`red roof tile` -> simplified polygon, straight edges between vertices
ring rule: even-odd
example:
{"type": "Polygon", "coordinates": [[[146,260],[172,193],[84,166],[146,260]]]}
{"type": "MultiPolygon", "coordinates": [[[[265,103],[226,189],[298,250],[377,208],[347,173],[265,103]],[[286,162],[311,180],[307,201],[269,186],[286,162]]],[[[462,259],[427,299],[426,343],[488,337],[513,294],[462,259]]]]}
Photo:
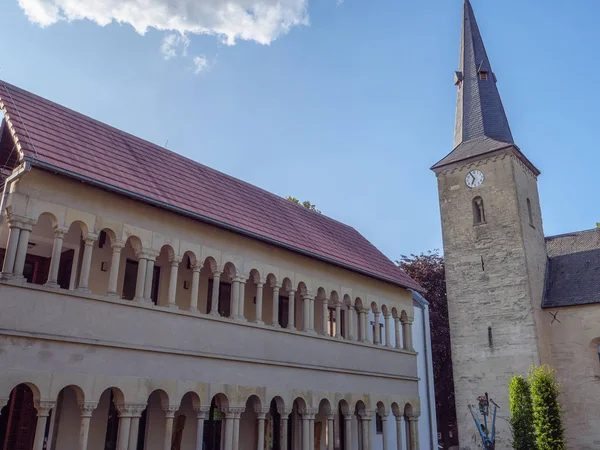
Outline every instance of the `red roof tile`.
{"type": "Polygon", "coordinates": [[[416,283],[353,228],[213,169],[16,87],[0,81],[0,105],[26,159],[34,166],[46,167],[77,178],[85,178],[90,182],[196,218],[244,234],[399,285],[415,289],[422,289],[416,283]]]}

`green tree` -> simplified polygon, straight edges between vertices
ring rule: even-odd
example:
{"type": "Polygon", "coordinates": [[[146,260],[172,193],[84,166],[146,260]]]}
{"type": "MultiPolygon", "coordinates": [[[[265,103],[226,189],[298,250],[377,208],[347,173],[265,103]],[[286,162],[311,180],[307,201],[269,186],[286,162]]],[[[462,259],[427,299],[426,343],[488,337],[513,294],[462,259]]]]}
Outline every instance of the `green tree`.
{"type": "Polygon", "coordinates": [[[509,406],[511,415],[510,422],[513,432],[513,441],[512,445],[515,450],[536,450],[535,434],[533,423],[533,415],[532,402],[529,382],[521,375],[513,377],[509,383],[509,406]]]}
{"type": "Polygon", "coordinates": [[[287,196],[286,199],[292,202],[303,206],[306,208],[316,212],[321,213],[321,211],[317,209],[315,204],[313,204],[309,201],[308,200],[301,202],[296,198],[291,196],[287,196]]]}
{"type": "Polygon", "coordinates": [[[533,414],[533,421],[536,438],[537,450],[562,450],[565,448],[564,431],[561,420],[561,409],[559,400],[560,390],[560,386],[555,378],[555,371],[546,365],[539,367],[532,367],[529,377],[533,414]]]}

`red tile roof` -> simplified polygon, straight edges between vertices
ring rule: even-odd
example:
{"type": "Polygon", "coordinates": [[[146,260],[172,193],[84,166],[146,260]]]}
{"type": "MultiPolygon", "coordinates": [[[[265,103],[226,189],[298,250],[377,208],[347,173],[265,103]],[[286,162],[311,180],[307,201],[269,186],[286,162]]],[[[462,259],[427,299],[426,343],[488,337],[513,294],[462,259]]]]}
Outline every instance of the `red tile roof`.
{"type": "Polygon", "coordinates": [[[4,82],[0,81],[0,107],[24,158],[34,166],[50,169],[159,206],[322,260],[408,288],[421,289],[415,282],[353,228],[213,169],[4,82]]]}

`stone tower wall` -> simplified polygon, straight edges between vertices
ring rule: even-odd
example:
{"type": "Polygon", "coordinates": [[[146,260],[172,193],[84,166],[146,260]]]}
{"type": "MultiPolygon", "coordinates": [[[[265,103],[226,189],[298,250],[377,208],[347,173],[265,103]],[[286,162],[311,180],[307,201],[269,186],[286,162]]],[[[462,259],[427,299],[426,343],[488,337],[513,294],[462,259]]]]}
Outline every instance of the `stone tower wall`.
{"type": "MultiPolygon", "coordinates": [[[[513,374],[527,372],[532,364],[539,364],[539,356],[535,322],[532,310],[532,297],[540,290],[531,288],[529,270],[538,263],[528,260],[525,249],[536,244],[535,234],[524,236],[522,222],[523,206],[521,201],[524,194],[532,196],[532,205],[538,205],[536,186],[518,174],[516,162],[511,155],[502,155],[476,163],[444,171],[438,174],[438,183],[446,265],[446,272],[457,412],[461,449],[478,449],[479,435],[466,405],[476,403],[476,397],[487,392],[501,407],[497,424],[497,449],[509,449],[511,436],[507,420],[509,416],[508,403],[508,382],[513,374]],[[479,195],[484,201],[486,223],[474,225],[472,200],[479,195]],[[470,190],[465,183],[466,174],[473,169],[481,170],[485,176],[484,185],[470,190]],[[489,336],[491,326],[491,346],[489,336]]],[[[536,248],[536,256],[541,251],[536,248]]]]}

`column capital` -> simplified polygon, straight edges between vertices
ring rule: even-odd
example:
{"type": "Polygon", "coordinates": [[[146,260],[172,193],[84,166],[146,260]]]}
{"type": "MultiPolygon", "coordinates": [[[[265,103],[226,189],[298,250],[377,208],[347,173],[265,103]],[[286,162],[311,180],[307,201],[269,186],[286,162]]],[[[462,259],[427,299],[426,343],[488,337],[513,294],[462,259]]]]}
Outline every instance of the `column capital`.
{"type": "Polygon", "coordinates": [[[255,283],[257,287],[257,288],[261,288],[264,287],[265,283],[264,282],[259,280],[255,283]]]}
{"type": "Polygon", "coordinates": [[[58,238],[63,239],[68,232],[69,228],[64,226],[58,225],[53,228],[53,234],[54,238],[58,238]]]}
{"type": "Polygon", "coordinates": [[[270,412],[270,408],[268,407],[255,407],[254,410],[257,415],[257,417],[259,420],[263,420],[265,419],[267,414],[270,412]]]}
{"type": "Polygon", "coordinates": [[[312,408],[298,408],[298,413],[307,419],[314,419],[314,416],[318,413],[318,409],[312,408]]]}
{"type": "Polygon", "coordinates": [[[212,275],[214,276],[212,277],[219,277],[220,279],[221,274],[222,276],[223,271],[218,269],[214,271],[213,271],[212,275]]]}
{"type": "Polygon", "coordinates": [[[277,290],[281,289],[282,285],[277,283],[273,283],[269,285],[273,290],[277,290]]]}
{"type": "Polygon", "coordinates": [[[210,407],[208,406],[203,406],[199,407],[195,407],[193,408],[194,410],[197,414],[197,419],[204,419],[206,418],[206,414],[209,413],[210,407]]]}
{"type": "Polygon", "coordinates": [[[140,259],[145,259],[149,261],[155,261],[158,256],[159,256],[159,252],[149,249],[143,249],[139,250],[135,251],[136,256],[140,259]]]}
{"type": "Polygon", "coordinates": [[[227,418],[240,418],[241,414],[245,411],[245,407],[226,407],[221,410],[221,412],[225,414],[227,418]]]}
{"type": "Polygon", "coordinates": [[[119,403],[114,405],[119,413],[119,417],[139,417],[147,406],[146,404],[129,404],[119,403]]]}
{"type": "Polygon", "coordinates": [[[49,416],[51,410],[56,406],[56,402],[52,401],[40,401],[35,403],[35,407],[37,411],[38,415],[38,417],[45,417],[49,416]]]}
{"type": "Polygon", "coordinates": [[[126,243],[124,241],[118,240],[113,241],[115,242],[111,242],[111,248],[115,251],[119,251],[119,252],[125,247],[126,243]]]}
{"type": "Polygon", "coordinates": [[[177,266],[182,262],[183,258],[179,256],[175,255],[169,257],[169,261],[172,267],[173,266],[177,266]]]}
{"type": "Polygon", "coordinates": [[[162,405],[161,409],[162,409],[165,414],[166,419],[167,418],[174,418],[176,412],[180,409],[180,405],[162,405]]]}
{"type": "Polygon", "coordinates": [[[353,417],[353,413],[349,412],[347,413],[343,413],[344,420],[349,421],[351,421],[353,417]]]}
{"type": "Polygon", "coordinates": [[[386,314],[384,311],[383,315],[384,319],[388,319],[393,315],[388,311],[386,314]]]}
{"type": "Polygon", "coordinates": [[[96,241],[98,240],[99,236],[98,234],[94,233],[88,232],[83,238],[84,241],[86,246],[93,246],[96,241]]]}
{"type": "Polygon", "coordinates": [[[376,412],[377,411],[373,410],[366,409],[359,412],[359,416],[364,420],[372,420],[375,415],[376,412]]]}
{"type": "Polygon", "coordinates": [[[400,318],[400,320],[403,325],[405,324],[412,325],[414,321],[414,317],[408,317],[404,318],[400,318]]]}
{"type": "Polygon", "coordinates": [[[288,416],[292,413],[293,409],[292,407],[282,407],[284,408],[277,407],[277,412],[282,416],[282,420],[288,420],[288,416]]]}
{"type": "Polygon", "coordinates": [[[327,420],[334,420],[336,416],[337,415],[335,411],[329,411],[325,413],[327,420]]]}
{"type": "Polygon", "coordinates": [[[202,269],[205,263],[198,261],[190,266],[193,272],[201,272],[202,269]]]}
{"type": "Polygon", "coordinates": [[[98,404],[97,402],[84,402],[78,404],[78,409],[79,407],[81,417],[91,417],[94,410],[97,408],[98,404]]]}
{"type": "Polygon", "coordinates": [[[302,296],[303,300],[311,300],[315,299],[315,296],[308,293],[307,294],[303,294],[302,296]]]}
{"type": "Polygon", "coordinates": [[[421,413],[417,411],[412,411],[414,412],[408,413],[406,415],[407,420],[412,422],[414,421],[418,421],[419,417],[420,417],[421,413]]]}

